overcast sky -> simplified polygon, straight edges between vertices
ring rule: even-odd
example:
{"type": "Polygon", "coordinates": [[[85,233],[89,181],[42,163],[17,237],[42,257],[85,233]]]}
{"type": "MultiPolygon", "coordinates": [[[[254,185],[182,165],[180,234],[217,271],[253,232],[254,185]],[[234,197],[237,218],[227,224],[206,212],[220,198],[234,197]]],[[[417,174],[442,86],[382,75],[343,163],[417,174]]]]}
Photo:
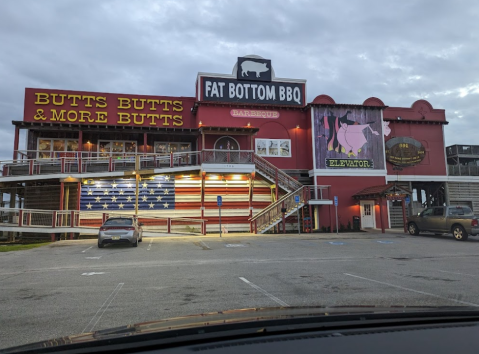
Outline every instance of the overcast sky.
{"type": "Polygon", "coordinates": [[[321,93],[329,95],[338,103],[361,103],[370,96],[379,97],[386,105],[410,107],[416,99],[426,99],[436,108],[445,109],[449,124],[446,128],[446,144],[479,144],[476,124],[479,120],[479,0],[432,0],[402,1],[370,0],[299,1],[233,0],[228,1],[52,0],[0,0],[0,140],[0,159],[11,159],[13,146],[13,120],[23,120],[24,87],[64,89],[154,95],[193,96],[197,72],[230,73],[238,56],[254,54],[271,59],[277,77],[307,79],[308,102],[321,93]]]}

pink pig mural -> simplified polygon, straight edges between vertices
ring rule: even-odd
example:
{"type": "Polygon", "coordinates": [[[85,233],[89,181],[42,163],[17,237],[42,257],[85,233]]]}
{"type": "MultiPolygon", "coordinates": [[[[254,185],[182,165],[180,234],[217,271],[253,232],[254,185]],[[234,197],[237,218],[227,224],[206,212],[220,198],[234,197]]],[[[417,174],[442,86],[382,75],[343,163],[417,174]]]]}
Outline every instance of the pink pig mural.
{"type": "Polygon", "coordinates": [[[325,108],[320,107],[314,110],[314,125],[317,139],[315,141],[315,151],[316,169],[329,168],[329,161],[332,159],[345,159],[343,158],[369,160],[367,168],[380,169],[384,169],[384,141],[382,135],[392,133],[387,124],[383,124],[381,117],[381,110],[373,108],[365,107],[344,109],[343,107],[325,108]]]}
{"type": "Polygon", "coordinates": [[[347,153],[348,157],[352,155],[357,156],[364,144],[368,142],[362,131],[368,127],[375,136],[380,134],[372,129],[371,129],[370,125],[372,122],[365,124],[360,124],[346,117],[352,112],[348,111],[341,117],[335,117],[331,111],[328,116],[324,116],[324,126],[326,130],[329,130],[328,145],[328,151],[334,150],[338,152],[347,153]]]}
{"type": "Polygon", "coordinates": [[[339,129],[337,133],[337,138],[339,143],[343,146],[345,150],[348,154],[348,158],[351,154],[357,156],[359,151],[362,147],[367,141],[364,135],[363,130],[369,128],[374,135],[380,135],[377,131],[372,130],[369,124],[359,125],[360,124],[350,125],[346,123],[341,123],[341,127],[339,129]]]}

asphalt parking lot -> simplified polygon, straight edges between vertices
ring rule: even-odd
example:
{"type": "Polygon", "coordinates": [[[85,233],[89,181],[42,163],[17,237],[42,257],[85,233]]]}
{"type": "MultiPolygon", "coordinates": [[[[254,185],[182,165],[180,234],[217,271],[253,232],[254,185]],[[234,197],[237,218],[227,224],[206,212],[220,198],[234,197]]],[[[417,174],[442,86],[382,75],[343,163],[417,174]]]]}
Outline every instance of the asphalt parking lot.
{"type": "Polygon", "coordinates": [[[223,310],[256,307],[287,306],[380,305],[479,306],[478,264],[479,250],[479,237],[472,237],[466,242],[457,242],[450,236],[411,236],[400,233],[386,235],[362,233],[353,235],[289,235],[205,237],[194,236],[145,238],[138,248],[114,244],[98,250],[95,240],[61,241],[50,245],[26,251],[0,253],[0,348],[62,336],[171,317],[223,310]]]}

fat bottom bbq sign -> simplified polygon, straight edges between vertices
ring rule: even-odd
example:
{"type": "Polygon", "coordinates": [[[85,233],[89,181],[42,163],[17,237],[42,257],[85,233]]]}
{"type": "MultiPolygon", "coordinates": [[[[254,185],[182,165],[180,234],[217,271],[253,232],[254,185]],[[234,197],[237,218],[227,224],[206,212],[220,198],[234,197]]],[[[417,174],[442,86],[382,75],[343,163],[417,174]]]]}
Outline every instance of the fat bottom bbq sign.
{"type": "Polygon", "coordinates": [[[414,139],[407,137],[397,137],[389,140],[385,143],[386,149],[386,160],[391,163],[398,166],[413,166],[420,163],[424,159],[425,155],[425,149],[423,145],[418,141],[414,139]]]}
{"type": "Polygon", "coordinates": [[[200,94],[198,98],[203,101],[266,104],[297,106],[305,106],[305,80],[285,79],[277,79],[273,77],[272,72],[271,61],[257,56],[239,57],[236,68],[236,75],[199,74],[198,86],[198,90],[200,94]]]}

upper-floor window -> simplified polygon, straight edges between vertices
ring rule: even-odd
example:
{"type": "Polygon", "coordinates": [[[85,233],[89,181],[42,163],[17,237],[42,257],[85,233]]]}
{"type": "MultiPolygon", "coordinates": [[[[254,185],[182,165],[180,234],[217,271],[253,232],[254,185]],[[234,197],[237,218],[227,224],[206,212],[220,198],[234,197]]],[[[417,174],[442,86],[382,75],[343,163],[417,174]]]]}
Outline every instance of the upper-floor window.
{"type": "Polygon", "coordinates": [[[155,142],[154,149],[155,147],[155,153],[165,154],[169,153],[182,152],[186,152],[191,151],[191,143],[182,143],[160,142],[155,142]]]}
{"type": "Polygon", "coordinates": [[[107,140],[99,140],[98,147],[98,151],[100,156],[106,157],[118,155],[122,155],[126,153],[136,153],[137,149],[137,145],[135,141],[129,141],[107,140]]]}
{"type": "Polygon", "coordinates": [[[274,157],[291,157],[291,139],[255,139],[255,150],[257,154],[261,156],[274,157]]]}
{"type": "Polygon", "coordinates": [[[37,154],[38,158],[52,158],[63,157],[68,156],[68,152],[74,152],[78,151],[78,140],[66,139],[52,139],[38,138],[37,145],[37,154]]]}

